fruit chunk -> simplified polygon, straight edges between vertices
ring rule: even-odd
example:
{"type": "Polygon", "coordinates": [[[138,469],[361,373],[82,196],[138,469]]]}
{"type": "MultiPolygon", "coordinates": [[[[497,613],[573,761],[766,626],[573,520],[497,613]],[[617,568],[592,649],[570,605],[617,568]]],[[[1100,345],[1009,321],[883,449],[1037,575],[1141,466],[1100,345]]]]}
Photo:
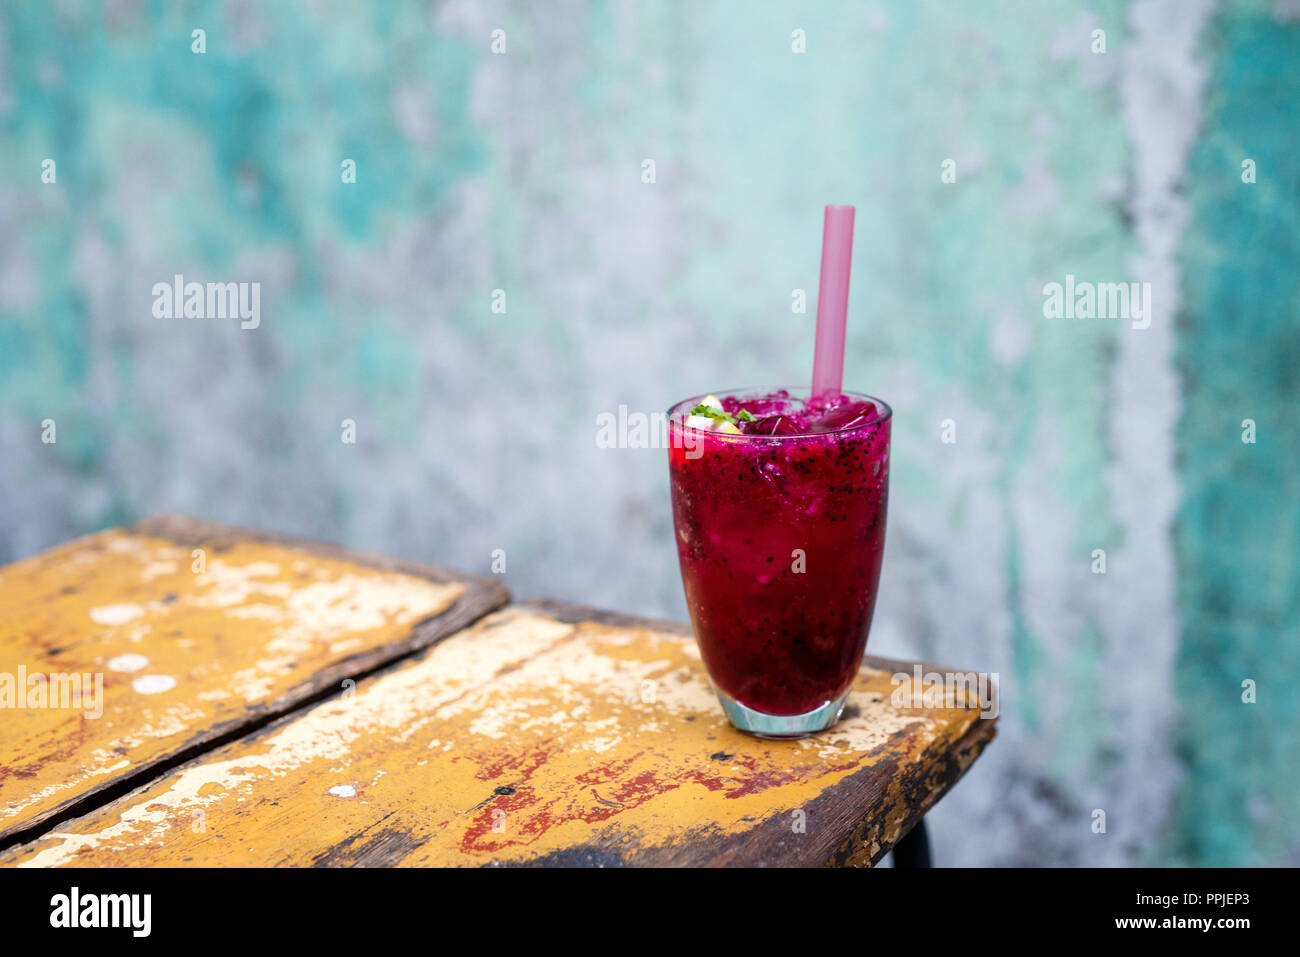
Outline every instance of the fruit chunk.
{"type": "Polygon", "coordinates": [[[692,428],[717,431],[729,434],[740,434],[740,430],[731,419],[730,414],[724,411],[722,402],[715,396],[710,394],[704,397],[684,420],[686,426],[692,428]]]}
{"type": "Polygon", "coordinates": [[[729,420],[701,415],[690,415],[683,421],[687,427],[704,430],[717,431],[728,434],[740,434],[741,430],[729,420]]]}

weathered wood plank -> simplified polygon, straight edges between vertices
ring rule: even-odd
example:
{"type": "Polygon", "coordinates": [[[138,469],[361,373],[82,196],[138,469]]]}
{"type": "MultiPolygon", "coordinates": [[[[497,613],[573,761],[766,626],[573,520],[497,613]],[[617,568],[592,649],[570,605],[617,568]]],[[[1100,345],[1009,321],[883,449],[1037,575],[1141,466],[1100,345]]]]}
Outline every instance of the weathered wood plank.
{"type": "Polygon", "coordinates": [[[165,517],[87,537],[0,569],[0,847],[142,783],[165,767],[339,688],[341,683],[448,635],[509,600],[499,581],[183,518],[165,517]],[[59,675],[46,688],[68,692],[70,675],[85,676],[86,694],[42,701],[17,686],[18,677],[59,675]],[[11,695],[6,707],[5,675],[11,695]]]}
{"type": "Polygon", "coordinates": [[[877,660],[863,669],[844,720],[828,733],[795,742],[763,741],[738,733],[727,724],[706,681],[694,642],[682,627],[545,604],[505,608],[419,655],[359,684],[354,694],[319,703],[190,762],[131,794],[0,857],[0,864],[32,866],[281,865],[309,866],[534,865],[785,865],[866,864],[876,861],[961,774],[994,734],[994,724],[972,708],[897,709],[890,702],[890,675],[911,665],[877,660]]]}

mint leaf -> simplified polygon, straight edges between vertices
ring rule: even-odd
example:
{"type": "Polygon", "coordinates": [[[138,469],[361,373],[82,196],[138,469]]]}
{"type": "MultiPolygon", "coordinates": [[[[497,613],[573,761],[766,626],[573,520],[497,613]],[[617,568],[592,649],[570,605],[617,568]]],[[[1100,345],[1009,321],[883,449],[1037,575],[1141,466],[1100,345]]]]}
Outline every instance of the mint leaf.
{"type": "Polygon", "coordinates": [[[690,415],[700,415],[710,417],[716,419],[724,419],[735,425],[736,418],[723,410],[703,404],[699,404],[691,410],[690,415]]]}
{"type": "Polygon", "coordinates": [[[706,416],[718,420],[725,420],[734,425],[739,421],[755,421],[755,417],[745,409],[741,409],[736,416],[717,408],[703,404],[699,404],[691,410],[690,415],[697,415],[706,416]]]}

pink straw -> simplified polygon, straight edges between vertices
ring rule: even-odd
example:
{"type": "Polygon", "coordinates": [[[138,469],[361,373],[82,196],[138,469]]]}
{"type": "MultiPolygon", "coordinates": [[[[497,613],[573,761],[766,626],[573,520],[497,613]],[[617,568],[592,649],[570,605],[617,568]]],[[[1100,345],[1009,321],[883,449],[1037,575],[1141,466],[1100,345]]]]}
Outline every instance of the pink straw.
{"type": "Polygon", "coordinates": [[[846,322],[855,210],[853,206],[827,205],[825,211],[812,386],[812,395],[816,397],[840,393],[842,385],[846,322]]]}

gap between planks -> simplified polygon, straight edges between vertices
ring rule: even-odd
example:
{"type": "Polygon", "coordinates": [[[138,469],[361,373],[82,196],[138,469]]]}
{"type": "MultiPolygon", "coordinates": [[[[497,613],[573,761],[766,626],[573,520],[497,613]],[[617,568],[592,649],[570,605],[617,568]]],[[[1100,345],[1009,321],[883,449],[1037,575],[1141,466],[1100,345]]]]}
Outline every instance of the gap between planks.
{"type": "Polygon", "coordinates": [[[0,852],[36,841],[62,824],[91,813],[147,785],[182,765],[284,719],[292,718],[339,694],[341,681],[367,679],[400,666],[491,613],[511,603],[507,586],[496,577],[458,573],[441,567],[349,549],[339,545],[184,516],[168,514],[147,518],[123,528],[127,533],[164,539],[178,545],[211,545],[222,540],[271,544],[376,570],[402,573],[440,583],[464,584],[466,591],[444,610],[412,624],[404,640],[385,657],[381,646],[329,664],[281,696],[282,705],[268,704],[262,713],[201,729],[191,742],[160,758],[145,763],[0,833],[0,852]]]}

